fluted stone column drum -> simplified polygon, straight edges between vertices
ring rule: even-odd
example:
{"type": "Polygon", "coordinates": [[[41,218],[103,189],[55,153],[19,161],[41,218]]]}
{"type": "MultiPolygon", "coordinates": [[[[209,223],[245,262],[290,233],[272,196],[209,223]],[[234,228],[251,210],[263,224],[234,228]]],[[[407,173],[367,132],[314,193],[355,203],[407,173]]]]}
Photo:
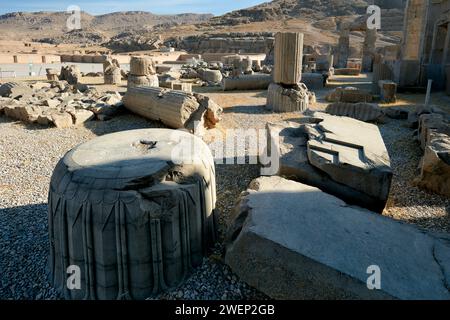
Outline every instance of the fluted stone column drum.
{"type": "Polygon", "coordinates": [[[178,285],[187,277],[192,268],[200,265],[206,251],[215,241],[214,211],[216,198],[214,161],[209,148],[202,140],[186,132],[166,129],[144,129],[109,134],[80,145],[67,153],[58,163],[52,176],[49,195],[49,230],[50,246],[49,269],[52,283],[68,299],[145,299],[178,285]],[[66,284],[70,274],[66,272],[69,266],[79,266],[81,273],[81,290],[69,290],[66,284]]]}

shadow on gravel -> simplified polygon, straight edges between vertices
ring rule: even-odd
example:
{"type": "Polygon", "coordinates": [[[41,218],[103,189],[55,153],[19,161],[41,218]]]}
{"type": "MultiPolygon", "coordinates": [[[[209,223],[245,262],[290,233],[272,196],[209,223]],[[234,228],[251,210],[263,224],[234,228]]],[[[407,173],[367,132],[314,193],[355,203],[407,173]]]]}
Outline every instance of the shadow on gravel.
{"type": "Polygon", "coordinates": [[[47,204],[43,203],[0,209],[0,299],[28,300],[51,299],[55,299],[59,297],[55,290],[51,286],[46,276],[47,264],[47,259],[49,252],[48,223],[47,212],[47,204]]]}
{"type": "Polygon", "coordinates": [[[252,106],[235,106],[224,108],[224,113],[232,113],[251,114],[271,114],[272,112],[266,109],[264,105],[258,106],[250,105],[252,106]]]}
{"type": "Polygon", "coordinates": [[[93,132],[95,135],[100,136],[107,134],[123,131],[139,129],[154,128],[168,128],[161,123],[156,121],[148,120],[142,117],[136,115],[126,110],[115,116],[111,119],[106,121],[89,121],[84,124],[84,127],[93,132]]]}

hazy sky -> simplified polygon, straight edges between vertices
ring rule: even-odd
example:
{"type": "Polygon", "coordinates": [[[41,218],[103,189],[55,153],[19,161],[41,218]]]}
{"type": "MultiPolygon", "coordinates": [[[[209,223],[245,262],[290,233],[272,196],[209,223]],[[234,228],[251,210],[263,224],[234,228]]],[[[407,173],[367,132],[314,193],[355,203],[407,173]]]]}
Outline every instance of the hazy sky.
{"type": "Polygon", "coordinates": [[[94,14],[101,14],[118,11],[149,11],[158,14],[187,13],[211,13],[218,15],[234,10],[248,7],[268,1],[259,0],[149,0],[145,1],[141,0],[107,0],[103,1],[97,0],[46,0],[42,1],[38,0],[0,0],[0,14],[19,11],[65,11],[69,5],[77,5],[84,11],[94,14]]]}

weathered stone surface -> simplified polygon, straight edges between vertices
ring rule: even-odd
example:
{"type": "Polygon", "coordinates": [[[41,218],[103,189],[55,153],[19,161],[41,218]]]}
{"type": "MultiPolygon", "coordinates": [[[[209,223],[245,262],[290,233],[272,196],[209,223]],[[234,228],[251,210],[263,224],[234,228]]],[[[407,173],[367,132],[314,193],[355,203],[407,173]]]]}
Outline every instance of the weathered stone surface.
{"type": "Polygon", "coordinates": [[[138,86],[159,87],[160,83],[159,82],[158,76],[156,74],[154,75],[141,76],[129,75],[128,78],[128,88],[136,87],[138,86]]]}
{"type": "Polygon", "coordinates": [[[1,97],[5,97],[16,98],[20,96],[29,96],[33,93],[32,92],[31,88],[23,83],[19,82],[8,82],[1,85],[0,86],[0,95],[1,97]]]}
{"type": "Polygon", "coordinates": [[[63,66],[60,73],[59,80],[63,80],[67,81],[68,84],[72,84],[73,85],[78,83],[78,82],[81,78],[81,73],[77,65],[71,65],[69,66],[63,66]]]}
{"type": "Polygon", "coordinates": [[[55,69],[47,68],[46,71],[47,80],[54,81],[58,81],[59,77],[58,76],[58,71],[55,69]]]}
{"type": "Polygon", "coordinates": [[[201,69],[197,70],[201,80],[206,81],[212,83],[219,83],[222,81],[223,77],[222,72],[218,70],[214,70],[199,68],[201,69]]]}
{"type": "Polygon", "coordinates": [[[50,107],[50,108],[54,108],[61,104],[61,102],[59,100],[55,99],[48,99],[44,101],[44,105],[50,107]]]}
{"type": "Polygon", "coordinates": [[[57,128],[69,128],[73,126],[73,122],[72,117],[69,113],[65,112],[60,112],[62,113],[55,113],[51,115],[52,121],[57,128]]]}
{"type": "Polygon", "coordinates": [[[381,63],[376,63],[373,65],[372,88],[372,93],[375,94],[380,94],[380,90],[379,83],[380,80],[392,80],[394,79],[394,75],[392,70],[387,64],[381,63]]]}
{"type": "Polygon", "coordinates": [[[84,124],[86,122],[91,120],[95,118],[95,114],[92,111],[80,109],[74,109],[76,110],[69,111],[69,112],[72,117],[73,123],[75,126],[79,126],[84,124]]]}
{"type": "Polygon", "coordinates": [[[31,123],[36,122],[39,116],[42,112],[42,110],[39,106],[27,105],[10,105],[4,107],[4,111],[6,116],[13,119],[22,121],[26,123],[31,123]]]}
{"type": "Polygon", "coordinates": [[[450,116],[441,114],[432,113],[421,115],[419,119],[419,139],[421,146],[424,151],[424,155],[419,165],[420,171],[420,175],[415,180],[415,184],[424,189],[436,193],[450,197],[450,116]]]}
{"type": "Polygon", "coordinates": [[[374,122],[378,121],[382,119],[384,115],[382,109],[375,104],[363,103],[349,103],[339,102],[328,105],[326,109],[326,113],[337,116],[343,116],[366,122],[374,122]]]}
{"type": "Polygon", "coordinates": [[[267,108],[276,112],[288,112],[303,111],[309,108],[309,93],[306,87],[302,84],[297,85],[292,87],[284,87],[281,85],[275,83],[271,83],[268,89],[267,102],[267,108]]]}
{"type": "Polygon", "coordinates": [[[192,92],[192,83],[178,82],[172,82],[171,84],[172,88],[170,89],[175,90],[177,90],[187,92],[192,92]]]}
{"type": "Polygon", "coordinates": [[[199,105],[195,97],[182,92],[150,87],[136,87],[132,88],[129,88],[124,98],[124,103],[127,109],[149,119],[162,121],[165,124],[172,128],[184,128],[192,113],[198,109],[199,105]]]}
{"type": "Polygon", "coordinates": [[[156,67],[154,61],[149,57],[137,56],[133,56],[130,60],[130,74],[136,76],[140,76],[155,75],[156,73],[156,67]]]}
{"type": "Polygon", "coordinates": [[[420,176],[415,180],[415,184],[422,188],[435,193],[450,197],[450,137],[449,135],[433,131],[430,134],[430,142],[426,145],[424,155],[420,164],[420,176]]]}
{"type": "Polygon", "coordinates": [[[187,277],[193,268],[201,264],[208,248],[214,243],[216,235],[214,214],[216,195],[214,160],[208,147],[202,140],[186,132],[164,129],[143,129],[116,133],[100,137],[79,146],[72,150],[58,163],[51,180],[49,199],[50,274],[53,285],[68,299],[145,299],[180,285],[187,277]],[[67,266],[76,263],[81,269],[81,290],[68,290],[66,285],[67,277],[67,266]],[[195,152],[188,148],[195,144],[195,152]]]}
{"type": "Polygon", "coordinates": [[[374,125],[344,117],[338,117],[316,112],[296,122],[282,121],[278,123],[267,125],[269,144],[275,146],[270,149],[272,156],[279,158],[279,171],[274,173],[321,189],[342,199],[348,203],[354,204],[381,213],[384,209],[388,198],[392,176],[388,154],[378,128],[374,125]]]}
{"type": "Polygon", "coordinates": [[[390,167],[390,159],[383,140],[377,126],[359,121],[346,117],[335,117],[320,113],[312,113],[312,118],[319,119],[319,123],[315,125],[307,125],[307,131],[309,136],[308,145],[308,158],[310,163],[317,168],[326,173],[334,180],[376,198],[383,199],[388,198],[392,176],[392,171],[390,167]]]}
{"type": "Polygon", "coordinates": [[[108,70],[108,73],[104,73],[104,83],[106,84],[110,84],[114,85],[121,84],[122,77],[121,70],[121,69],[117,67],[113,67],[108,70]]]}
{"type": "Polygon", "coordinates": [[[222,88],[224,91],[239,90],[267,90],[273,79],[271,75],[261,74],[256,75],[242,75],[238,77],[228,78],[224,78],[222,82],[222,88]]]}
{"type": "Polygon", "coordinates": [[[275,52],[274,59],[275,57],[274,70],[274,82],[278,84],[293,85],[300,83],[301,79],[302,71],[303,47],[303,33],[291,33],[277,33],[275,37],[275,52]]]}
{"type": "Polygon", "coordinates": [[[344,202],[313,187],[278,177],[257,178],[251,183],[248,191],[243,194],[235,212],[236,218],[228,237],[225,261],[241,279],[275,299],[450,299],[448,284],[450,280],[450,240],[428,234],[411,226],[372,213],[361,208],[348,206],[344,202]],[[369,290],[367,286],[368,268],[375,265],[381,269],[381,290],[369,290]]]}
{"type": "Polygon", "coordinates": [[[345,87],[347,88],[338,87],[327,95],[326,100],[330,102],[346,102],[351,103],[366,102],[370,102],[374,99],[371,94],[365,91],[352,87],[345,87]]]}
{"type": "Polygon", "coordinates": [[[219,119],[223,109],[205,96],[178,91],[174,91],[160,88],[142,87],[136,87],[134,88],[129,88],[123,100],[127,109],[149,119],[160,121],[172,128],[177,129],[185,128],[191,130],[197,127],[199,121],[202,126],[209,128],[214,126],[219,119]]]}
{"type": "Polygon", "coordinates": [[[396,99],[397,85],[395,82],[388,80],[380,80],[378,84],[380,88],[381,100],[387,103],[391,103],[396,102],[396,99]]]}

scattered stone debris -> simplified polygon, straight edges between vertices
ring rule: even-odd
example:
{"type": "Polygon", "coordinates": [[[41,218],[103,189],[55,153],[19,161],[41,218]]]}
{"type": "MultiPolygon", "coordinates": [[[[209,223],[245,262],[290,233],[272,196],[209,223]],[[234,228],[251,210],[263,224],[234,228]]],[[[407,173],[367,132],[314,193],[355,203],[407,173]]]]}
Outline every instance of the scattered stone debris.
{"type": "Polygon", "coordinates": [[[64,80],[68,82],[66,83],[73,85],[78,83],[78,82],[81,78],[81,73],[77,65],[71,65],[69,66],[63,66],[60,73],[59,80],[64,80]]]}
{"type": "Polygon", "coordinates": [[[99,96],[98,92],[81,83],[74,85],[69,85],[67,81],[55,81],[51,82],[37,82],[29,85],[23,84],[6,83],[0,87],[0,92],[3,92],[6,97],[0,101],[0,109],[7,117],[27,123],[37,123],[45,126],[54,125],[59,128],[66,128],[80,125],[95,118],[99,120],[105,120],[109,119],[118,113],[123,106],[121,94],[115,92],[99,96]]]}
{"type": "MultiPolygon", "coordinates": [[[[419,165],[420,175],[415,179],[415,183],[420,187],[435,193],[450,197],[450,117],[448,114],[430,113],[424,113],[419,116],[418,138],[421,147],[424,151],[424,155],[419,165]]],[[[418,109],[423,109],[419,107],[418,109]]]]}
{"type": "Polygon", "coordinates": [[[353,87],[338,87],[327,95],[326,100],[329,102],[348,102],[346,103],[372,102],[373,96],[369,93],[360,89],[353,87]]]}

